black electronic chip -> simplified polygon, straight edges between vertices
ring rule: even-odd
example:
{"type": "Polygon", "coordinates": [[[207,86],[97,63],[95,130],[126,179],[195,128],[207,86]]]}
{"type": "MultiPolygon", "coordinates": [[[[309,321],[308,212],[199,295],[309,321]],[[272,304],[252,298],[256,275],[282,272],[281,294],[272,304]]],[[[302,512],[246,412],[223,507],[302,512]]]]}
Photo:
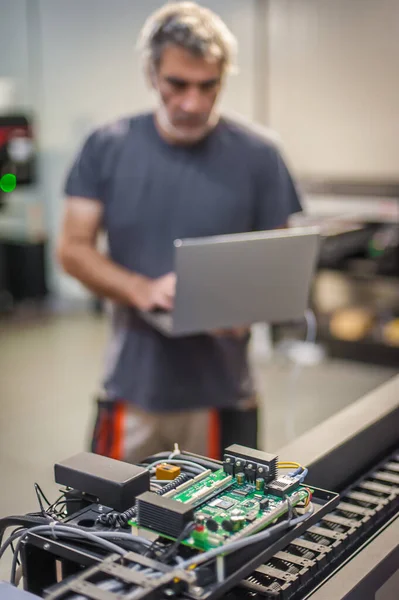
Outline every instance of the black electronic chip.
{"type": "Polygon", "coordinates": [[[249,494],[250,493],[245,491],[239,490],[233,490],[233,493],[236,495],[243,497],[247,497],[249,494]]]}
{"type": "Polygon", "coordinates": [[[263,498],[259,503],[261,511],[269,507],[269,498],[263,498]]]}
{"type": "Polygon", "coordinates": [[[235,502],[232,500],[220,498],[208,504],[211,506],[225,510],[227,510],[233,506],[234,506],[235,502]]]}
{"type": "Polygon", "coordinates": [[[246,520],[250,522],[254,521],[257,519],[258,515],[258,511],[257,510],[253,510],[249,512],[248,512],[246,516],[246,520]]]}

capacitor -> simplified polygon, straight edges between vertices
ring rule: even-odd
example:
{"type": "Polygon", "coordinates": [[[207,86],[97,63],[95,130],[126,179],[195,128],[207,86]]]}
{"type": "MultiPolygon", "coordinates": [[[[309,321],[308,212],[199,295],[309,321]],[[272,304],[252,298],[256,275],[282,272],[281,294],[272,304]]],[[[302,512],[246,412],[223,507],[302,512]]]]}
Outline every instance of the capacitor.
{"type": "Polygon", "coordinates": [[[222,521],[221,525],[224,530],[228,532],[232,532],[233,530],[233,522],[230,520],[226,519],[222,521]]]}
{"type": "Polygon", "coordinates": [[[265,481],[263,478],[257,478],[255,484],[257,492],[258,491],[264,491],[265,481]]]}
{"type": "Polygon", "coordinates": [[[237,472],[236,477],[237,483],[240,485],[244,485],[245,483],[245,474],[242,472],[238,473],[237,472]]]}
{"type": "Polygon", "coordinates": [[[217,522],[213,519],[208,519],[206,523],[207,529],[210,531],[215,532],[217,531],[219,526],[217,522]]]}
{"type": "Polygon", "coordinates": [[[205,524],[206,516],[202,513],[198,513],[195,517],[196,528],[198,531],[203,530],[205,524]]]}
{"type": "Polygon", "coordinates": [[[231,519],[233,526],[233,530],[236,531],[240,530],[244,525],[245,523],[245,516],[243,515],[239,515],[237,516],[232,516],[231,519]]]}

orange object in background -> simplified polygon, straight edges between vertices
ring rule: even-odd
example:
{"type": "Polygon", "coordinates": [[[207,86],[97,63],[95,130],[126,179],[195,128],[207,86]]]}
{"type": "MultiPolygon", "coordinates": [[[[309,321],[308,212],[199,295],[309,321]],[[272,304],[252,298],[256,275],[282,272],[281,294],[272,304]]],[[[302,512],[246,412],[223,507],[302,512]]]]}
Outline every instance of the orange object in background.
{"type": "Polygon", "coordinates": [[[375,316],[371,310],[360,307],[353,307],[339,310],[333,315],[330,324],[330,334],[337,339],[355,342],[364,339],[371,331],[374,324],[375,316]]]}
{"type": "Polygon", "coordinates": [[[174,480],[180,475],[181,471],[180,467],[176,465],[166,464],[168,463],[163,463],[156,466],[156,480],[174,480]]]}
{"type": "Polygon", "coordinates": [[[208,441],[208,454],[209,458],[216,460],[221,460],[221,437],[220,416],[218,410],[214,410],[210,412],[209,424],[208,441]]]}

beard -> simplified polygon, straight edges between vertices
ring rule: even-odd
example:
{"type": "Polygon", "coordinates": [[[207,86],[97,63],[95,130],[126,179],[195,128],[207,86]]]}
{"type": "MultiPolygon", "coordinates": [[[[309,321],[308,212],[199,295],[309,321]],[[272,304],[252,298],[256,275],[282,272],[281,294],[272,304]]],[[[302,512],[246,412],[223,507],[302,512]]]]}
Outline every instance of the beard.
{"type": "Polygon", "coordinates": [[[160,93],[156,90],[155,95],[157,108],[156,112],[159,125],[170,137],[180,142],[193,143],[202,139],[209,131],[215,127],[219,119],[216,109],[213,109],[209,115],[195,119],[191,116],[182,115],[177,122],[173,122],[168,113],[166,105],[160,93]]]}

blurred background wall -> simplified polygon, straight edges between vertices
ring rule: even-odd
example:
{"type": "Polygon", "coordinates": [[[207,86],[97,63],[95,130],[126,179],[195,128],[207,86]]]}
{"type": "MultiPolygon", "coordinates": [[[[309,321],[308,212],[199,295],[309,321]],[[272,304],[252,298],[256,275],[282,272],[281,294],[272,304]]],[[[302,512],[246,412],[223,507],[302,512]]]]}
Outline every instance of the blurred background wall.
{"type": "MultiPolygon", "coordinates": [[[[230,79],[223,102],[225,108],[267,124],[278,132],[293,169],[298,176],[315,177],[342,177],[374,179],[396,178],[399,168],[397,145],[399,122],[399,82],[395,57],[399,56],[399,3],[395,0],[335,0],[214,0],[203,3],[221,14],[238,38],[240,72],[230,79]]],[[[0,0],[1,13],[0,30],[0,77],[11,77],[16,83],[15,106],[27,109],[33,115],[39,153],[39,181],[34,193],[41,200],[50,244],[48,254],[50,288],[56,293],[69,297],[82,297],[86,294],[77,283],[60,274],[53,260],[53,242],[57,234],[62,207],[62,185],[67,167],[87,132],[96,125],[124,114],[147,109],[152,101],[142,76],[135,44],[138,33],[145,19],[163,1],[101,0],[0,0]]]]}
{"type": "Polygon", "coordinates": [[[302,175],[329,177],[377,179],[397,179],[399,171],[398,139],[399,135],[399,80],[397,76],[397,61],[399,54],[399,3],[395,0],[333,0],[270,0],[269,41],[269,122],[279,132],[297,172],[302,175]]]}

